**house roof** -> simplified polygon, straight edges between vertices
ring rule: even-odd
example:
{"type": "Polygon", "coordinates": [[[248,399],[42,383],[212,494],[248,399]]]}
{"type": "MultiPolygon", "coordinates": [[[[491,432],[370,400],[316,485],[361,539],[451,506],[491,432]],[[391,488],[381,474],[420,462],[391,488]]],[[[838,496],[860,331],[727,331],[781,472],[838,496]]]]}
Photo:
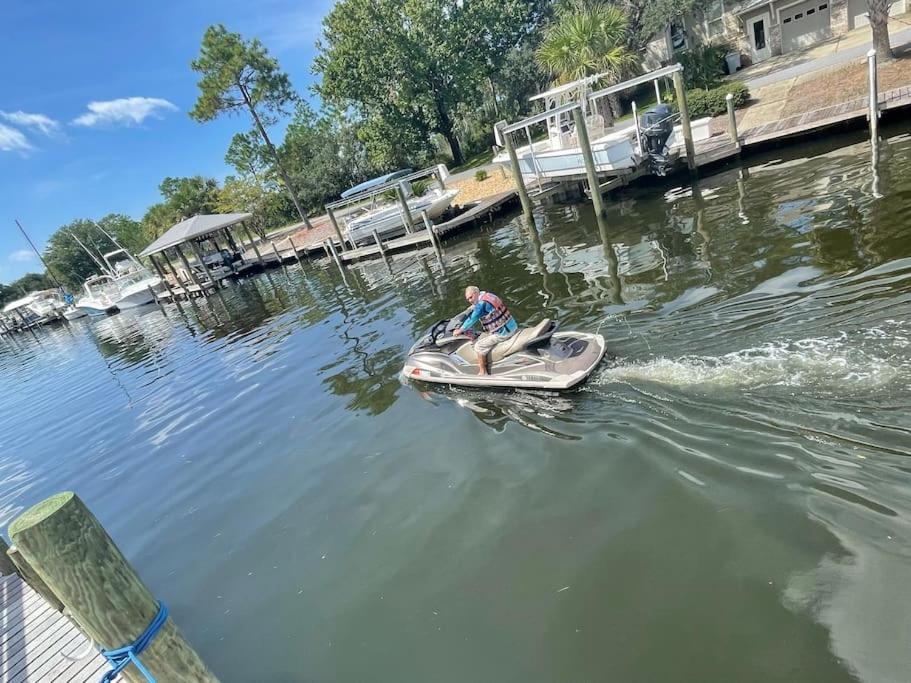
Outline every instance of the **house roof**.
{"type": "Polygon", "coordinates": [[[740,15],[746,12],[771,3],[772,0],[742,0],[744,1],[733,6],[731,12],[735,15],[740,15]]]}
{"type": "Polygon", "coordinates": [[[145,248],[139,255],[148,256],[163,251],[168,248],[178,245],[246,220],[252,217],[252,213],[233,213],[229,214],[199,215],[184,220],[173,226],[166,232],[145,248]]]}

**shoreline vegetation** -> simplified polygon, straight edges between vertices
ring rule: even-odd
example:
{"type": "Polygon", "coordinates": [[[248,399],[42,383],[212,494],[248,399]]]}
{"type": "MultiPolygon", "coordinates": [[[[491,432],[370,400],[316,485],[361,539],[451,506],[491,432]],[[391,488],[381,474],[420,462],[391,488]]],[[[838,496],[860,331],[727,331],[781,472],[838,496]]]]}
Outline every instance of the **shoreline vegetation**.
{"type": "MultiPolygon", "coordinates": [[[[314,88],[325,108],[317,112],[302,98],[265,45],[215,24],[205,31],[198,56],[189,66],[199,74],[199,97],[189,116],[202,123],[236,111],[250,128],[233,136],[224,157],[233,172],[222,181],[202,176],[163,179],[159,186],[161,201],[149,207],[140,220],[118,213],[109,213],[96,222],[134,254],[182,219],[200,213],[252,212],[250,226],[259,238],[295,235],[295,242],[311,243],[332,237],[322,206],[348,187],[387,171],[445,162],[451,167],[461,204],[512,188],[510,176],[490,167],[493,124],[532,112],[527,98],[552,84],[607,71],[606,81],[619,81],[640,70],[638,60],[650,38],[673,17],[697,8],[700,0],[625,0],[622,6],[587,0],[529,0],[515,3],[481,0],[467,4],[452,0],[341,0],[325,19],[311,71],[320,78],[314,88]],[[282,121],[287,125],[282,140],[274,139],[271,130],[282,121]],[[411,21],[405,24],[392,20],[405,14],[411,21]],[[482,168],[488,177],[474,176],[482,168]]],[[[861,65],[854,63],[757,89],[738,115],[739,128],[814,109],[865,87],[861,65]]],[[[72,236],[100,252],[111,250],[92,219],[80,218],[58,228],[48,239],[43,256],[54,277],[74,292],[98,269],[72,236]]],[[[679,57],[689,65],[687,89],[709,91],[724,84],[723,56],[729,45],[695,47],[679,57]]],[[[29,273],[9,284],[0,284],[0,306],[29,292],[55,286],[47,273],[29,273]]],[[[879,66],[883,88],[911,83],[911,57],[906,53],[879,66]]],[[[616,121],[629,119],[629,102],[635,98],[642,110],[655,100],[650,88],[608,103],[616,121]]]]}

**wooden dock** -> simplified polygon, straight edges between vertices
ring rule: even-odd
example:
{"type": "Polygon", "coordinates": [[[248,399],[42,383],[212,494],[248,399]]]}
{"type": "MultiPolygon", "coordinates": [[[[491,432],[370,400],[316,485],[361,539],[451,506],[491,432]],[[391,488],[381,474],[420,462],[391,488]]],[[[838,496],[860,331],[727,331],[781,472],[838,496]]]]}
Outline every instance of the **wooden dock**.
{"type": "MultiPolygon", "coordinates": [[[[516,190],[510,190],[479,200],[471,204],[461,213],[448,220],[435,224],[434,230],[441,239],[455,234],[483,222],[491,220],[498,213],[509,208],[519,200],[516,190]]],[[[425,228],[395,239],[384,241],[381,248],[375,244],[339,252],[339,257],[343,263],[382,256],[383,252],[390,253],[425,247],[433,243],[432,237],[425,228]]]]}
{"type": "MultiPolygon", "coordinates": [[[[857,119],[866,120],[869,112],[869,100],[867,95],[835,105],[792,116],[745,130],[741,134],[742,143],[744,147],[807,134],[823,128],[848,122],[857,119]]],[[[886,91],[880,92],[878,98],[880,111],[886,111],[911,105],[911,85],[886,91]]]]}
{"type": "Polygon", "coordinates": [[[107,662],[68,618],[54,609],[16,574],[0,577],[0,680],[4,683],[49,682],[66,683],[97,682],[109,668],[107,662]],[[84,654],[82,659],[73,659],[84,654]]]}

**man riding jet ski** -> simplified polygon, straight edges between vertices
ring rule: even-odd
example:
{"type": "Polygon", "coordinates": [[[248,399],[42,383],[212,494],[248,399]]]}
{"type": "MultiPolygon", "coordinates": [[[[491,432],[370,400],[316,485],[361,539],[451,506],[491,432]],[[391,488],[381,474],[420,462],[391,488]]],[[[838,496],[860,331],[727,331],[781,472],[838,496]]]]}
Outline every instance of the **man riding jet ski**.
{"type": "Polygon", "coordinates": [[[437,322],[410,350],[402,372],[406,378],[435,383],[470,386],[553,389],[567,389],[580,383],[588,377],[605,353],[604,339],[601,335],[575,332],[555,332],[556,324],[547,319],[530,328],[520,328],[499,297],[469,286],[464,294],[471,307],[454,318],[437,322]],[[485,332],[477,338],[470,328],[479,321],[485,332]]]}

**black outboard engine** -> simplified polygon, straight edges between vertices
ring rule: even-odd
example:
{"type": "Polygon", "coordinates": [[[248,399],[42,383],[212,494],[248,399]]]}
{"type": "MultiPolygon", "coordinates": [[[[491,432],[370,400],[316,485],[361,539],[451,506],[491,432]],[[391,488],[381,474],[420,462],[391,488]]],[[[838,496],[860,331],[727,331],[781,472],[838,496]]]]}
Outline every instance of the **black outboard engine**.
{"type": "Polygon", "coordinates": [[[668,104],[658,104],[640,117],[641,142],[643,151],[648,155],[651,170],[655,175],[665,176],[668,165],[668,158],[665,152],[666,143],[673,131],[674,119],[674,112],[668,104]]]}

